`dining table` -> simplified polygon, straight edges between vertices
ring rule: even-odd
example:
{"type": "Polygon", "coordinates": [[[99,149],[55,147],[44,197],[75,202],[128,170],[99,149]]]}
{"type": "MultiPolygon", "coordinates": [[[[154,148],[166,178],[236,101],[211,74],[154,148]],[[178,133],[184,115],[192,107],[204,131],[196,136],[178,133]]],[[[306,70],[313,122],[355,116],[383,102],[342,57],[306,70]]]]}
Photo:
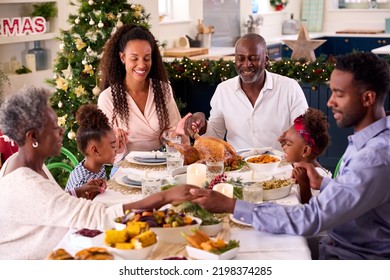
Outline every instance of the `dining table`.
{"type": "MultiPolygon", "coordinates": [[[[257,259],[266,260],[307,260],[311,259],[311,253],[306,238],[302,236],[282,234],[275,234],[267,233],[255,230],[251,225],[244,224],[234,218],[232,214],[224,214],[220,216],[222,220],[222,228],[217,236],[225,241],[233,239],[239,241],[240,245],[238,254],[233,258],[237,260],[253,260],[257,259]]],[[[131,185],[122,180],[126,177],[137,177],[148,176],[161,178],[170,184],[174,184],[174,180],[171,173],[167,171],[166,163],[142,163],[134,161],[134,157],[128,156],[118,164],[118,168],[107,183],[107,190],[103,193],[98,195],[94,200],[103,203],[108,206],[113,204],[122,203],[127,203],[142,199],[141,185],[131,185]]],[[[242,180],[260,180],[278,177],[290,177],[292,168],[290,164],[282,163],[270,174],[257,174],[251,170],[246,166],[237,171],[225,172],[227,179],[242,180]]],[[[174,256],[178,256],[190,259],[186,250],[186,243],[172,243],[159,241],[147,259],[154,260],[164,259],[174,256]]],[[[85,244],[75,244],[72,240],[72,234],[79,229],[71,229],[57,245],[54,249],[63,248],[74,256],[78,251],[92,246],[85,244]]],[[[267,202],[285,205],[300,205],[299,193],[296,185],[292,185],[290,193],[287,196],[267,202]]]]}

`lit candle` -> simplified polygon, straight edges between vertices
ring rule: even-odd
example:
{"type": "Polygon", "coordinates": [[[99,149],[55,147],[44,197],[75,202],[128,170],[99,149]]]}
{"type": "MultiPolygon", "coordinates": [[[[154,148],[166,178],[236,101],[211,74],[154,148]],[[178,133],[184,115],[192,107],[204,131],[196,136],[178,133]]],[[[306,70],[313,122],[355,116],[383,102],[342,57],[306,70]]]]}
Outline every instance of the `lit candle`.
{"type": "Polygon", "coordinates": [[[226,183],[218,183],[220,184],[216,184],[213,188],[213,190],[221,193],[228,197],[233,198],[233,194],[234,186],[232,184],[226,183]]]}
{"type": "Polygon", "coordinates": [[[36,70],[36,66],[35,55],[33,54],[26,54],[26,67],[32,71],[33,72],[37,71],[36,70]]]}
{"type": "Polygon", "coordinates": [[[203,187],[205,182],[206,182],[206,165],[202,164],[192,164],[187,167],[187,184],[195,185],[196,186],[203,187]]]}

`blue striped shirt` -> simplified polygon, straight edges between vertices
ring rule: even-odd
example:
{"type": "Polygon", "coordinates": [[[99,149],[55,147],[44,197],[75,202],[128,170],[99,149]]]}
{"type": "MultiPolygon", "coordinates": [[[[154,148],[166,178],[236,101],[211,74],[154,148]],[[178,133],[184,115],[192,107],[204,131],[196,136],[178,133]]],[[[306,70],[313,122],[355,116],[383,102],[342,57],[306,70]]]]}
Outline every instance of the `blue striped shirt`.
{"type": "Polygon", "coordinates": [[[71,173],[68,180],[65,190],[68,191],[71,189],[76,189],[80,187],[88,182],[93,179],[100,179],[98,178],[106,179],[106,173],[104,165],[103,165],[98,173],[94,173],[86,169],[84,166],[85,159],[83,159],[75,168],[71,173]]]}
{"type": "Polygon", "coordinates": [[[334,179],[324,178],[322,182],[320,195],[311,199],[309,204],[294,206],[285,206],[269,203],[255,205],[242,201],[237,201],[233,217],[247,223],[251,223],[258,230],[274,233],[310,236],[315,235],[324,230],[328,230],[328,235],[323,238],[320,243],[320,258],[327,259],[390,259],[390,121],[390,117],[386,117],[379,120],[348,138],[349,142],[338,176],[334,179]]]}

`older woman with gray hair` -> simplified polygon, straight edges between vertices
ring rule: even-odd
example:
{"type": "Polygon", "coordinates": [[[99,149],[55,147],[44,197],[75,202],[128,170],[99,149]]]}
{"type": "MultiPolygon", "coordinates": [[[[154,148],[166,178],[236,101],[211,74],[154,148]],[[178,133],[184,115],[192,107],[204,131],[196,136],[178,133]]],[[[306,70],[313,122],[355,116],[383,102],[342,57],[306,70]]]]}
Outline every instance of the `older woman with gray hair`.
{"type": "Polygon", "coordinates": [[[72,196],[62,190],[44,165],[44,161],[49,157],[59,154],[62,146],[63,129],[58,125],[57,115],[48,104],[50,92],[43,88],[29,87],[9,97],[2,105],[0,109],[0,129],[8,136],[18,144],[20,150],[7,160],[0,171],[0,259],[44,259],[65,235],[70,228],[76,228],[105,229],[113,227],[115,218],[124,215],[125,210],[158,208],[166,204],[183,202],[192,198],[189,192],[191,186],[185,185],[152,195],[142,200],[126,204],[118,204],[107,207],[101,203],[72,196]]]}

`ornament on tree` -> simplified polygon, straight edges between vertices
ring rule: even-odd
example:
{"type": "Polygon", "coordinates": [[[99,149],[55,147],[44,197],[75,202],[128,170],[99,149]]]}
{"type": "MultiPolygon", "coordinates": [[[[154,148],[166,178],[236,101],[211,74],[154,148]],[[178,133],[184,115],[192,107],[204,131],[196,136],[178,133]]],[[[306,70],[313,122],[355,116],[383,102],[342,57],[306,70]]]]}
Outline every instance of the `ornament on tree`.
{"type": "Polygon", "coordinates": [[[123,26],[123,22],[120,20],[118,20],[116,26],[117,28],[121,28],[119,27],[123,26]]]}
{"type": "Polygon", "coordinates": [[[93,5],[94,3],[94,1],[93,0],[89,0],[88,3],[89,5],[93,5]]]}
{"type": "Polygon", "coordinates": [[[67,136],[70,140],[74,140],[76,138],[76,134],[72,129],[67,135],[67,136]]]}
{"type": "Polygon", "coordinates": [[[79,24],[80,23],[80,19],[77,17],[75,20],[75,24],[79,24]]]}
{"type": "Polygon", "coordinates": [[[62,50],[63,50],[65,46],[65,44],[64,43],[60,43],[59,47],[61,51],[62,50]]]}
{"type": "Polygon", "coordinates": [[[95,96],[99,96],[100,92],[101,92],[100,88],[96,85],[93,89],[92,92],[95,96]]]}
{"type": "Polygon", "coordinates": [[[58,103],[58,108],[62,108],[63,106],[63,104],[60,100],[58,103]]]}
{"type": "Polygon", "coordinates": [[[101,21],[99,21],[98,26],[99,28],[103,28],[104,26],[103,22],[101,21]]]}
{"type": "Polygon", "coordinates": [[[72,69],[70,64],[69,63],[67,69],[63,70],[62,69],[63,76],[64,74],[65,79],[70,79],[72,75],[72,69]]]}
{"type": "Polygon", "coordinates": [[[95,21],[91,18],[89,22],[89,25],[93,26],[94,24],[95,26],[95,21]]]}
{"type": "Polygon", "coordinates": [[[88,63],[87,59],[85,57],[82,61],[82,64],[85,65],[88,63]]]}

